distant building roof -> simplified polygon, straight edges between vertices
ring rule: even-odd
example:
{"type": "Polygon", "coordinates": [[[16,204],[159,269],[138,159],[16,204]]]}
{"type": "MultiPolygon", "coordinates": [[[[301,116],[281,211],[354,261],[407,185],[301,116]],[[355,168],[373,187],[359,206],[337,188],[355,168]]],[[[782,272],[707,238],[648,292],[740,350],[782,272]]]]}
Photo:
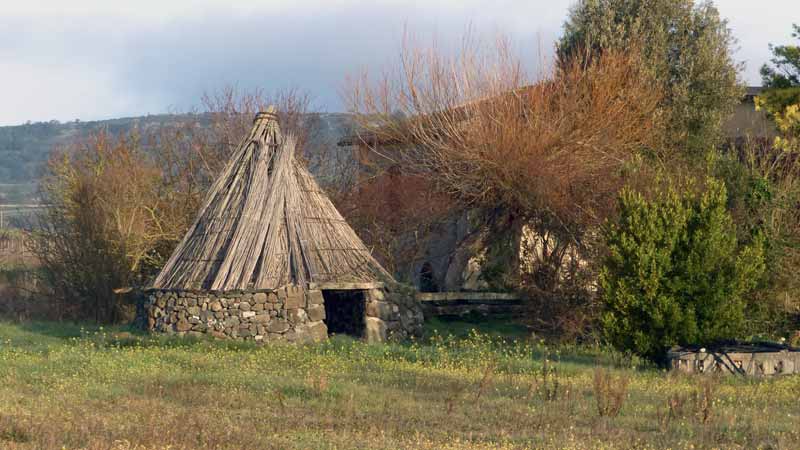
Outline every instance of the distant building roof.
{"type": "Polygon", "coordinates": [[[723,127],[723,131],[726,138],[736,140],[741,140],[753,138],[760,138],[765,139],[765,143],[770,141],[775,137],[776,133],[775,125],[769,119],[764,111],[756,111],[754,104],[754,98],[763,92],[764,88],[760,86],[748,86],[743,97],[741,102],[736,106],[731,116],[726,122],[723,127]]]}
{"type": "Polygon", "coordinates": [[[745,95],[743,100],[746,101],[752,101],[754,97],[759,95],[764,91],[764,87],[762,86],[747,86],[746,89],[745,95]]]}

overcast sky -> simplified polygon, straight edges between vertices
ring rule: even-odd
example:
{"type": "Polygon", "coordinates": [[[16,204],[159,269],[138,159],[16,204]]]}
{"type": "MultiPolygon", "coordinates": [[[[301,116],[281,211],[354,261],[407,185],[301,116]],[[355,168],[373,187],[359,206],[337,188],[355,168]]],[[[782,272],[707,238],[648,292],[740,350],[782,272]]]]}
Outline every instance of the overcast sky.
{"type": "MultiPolygon", "coordinates": [[[[366,66],[379,67],[397,56],[405,27],[420,36],[435,35],[438,40],[458,39],[468,26],[483,34],[506,33],[519,45],[532,49],[543,48],[549,57],[572,0],[432,0],[422,1],[400,0],[143,0],[120,1],[98,0],[0,0],[0,125],[49,120],[90,120],[187,110],[196,105],[201,94],[233,83],[243,89],[261,87],[268,91],[284,87],[297,87],[313,93],[318,110],[341,111],[339,91],[347,74],[366,66]]],[[[800,22],[800,0],[716,0],[716,4],[740,41],[736,57],[748,65],[742,77],[750,84],[759,84],[758,67],[769,59],[768,43],[789,43],[792,21],[800,22]]]]}

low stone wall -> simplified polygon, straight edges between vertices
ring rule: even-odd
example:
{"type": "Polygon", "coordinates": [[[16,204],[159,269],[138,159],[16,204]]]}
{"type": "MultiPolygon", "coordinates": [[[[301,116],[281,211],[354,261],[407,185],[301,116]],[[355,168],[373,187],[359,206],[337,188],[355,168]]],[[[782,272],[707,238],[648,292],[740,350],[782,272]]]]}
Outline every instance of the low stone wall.
{"type": "Polygon", "coordinates": [[[305,290],[292,285],[275,291],[227,291],[223,292],[156,290],[147,291],[139,313],[147,330],[169,334],[202,336],[209,335],[219,338],[260,341],[273,340],[300,341],[319,341],[327,338],[327,328],[324,322],[325,312],[322,292],[318,290],[305,290]]]}
{"type": "MultiPolygon", "coordinates": [[[[196,336],[210,335],[219,338],[260,341],[281,340],[296,342],[314,342],[326,339],[328,332],[325,320],[324,298],[321,290],[289,286],[278,290],[232,291],[150,290],[145,292],[137,312],[137,321],[148,331],[170,334],[196,336]]],[[[365,305],[364,339],[369,342],[382,342],[388,340],[399,340],[421,334],[423,319],[422,311],[412,292],[396,288],[390,291],[382,289],[363,289],[365,305]]]]}
{"type": "Polygon", "coordinates": [[[388,340],[402,340],[412,336],[420,336],[422,331],[423,317],[422,309],[408,292],[396,289],[388,292],[381,289],[371,289],[365,291],[366,308],[365,313],[365,339],[369,342],[380,342],[388,340]]]}
{"type": "Polygon", "coordinates": [[[417,293],[416,298],[420,303],[426,316],[464,316],[472,314],[479,314],[484,316],[501,315],[518,315],[524,312],[525,307],[521,299],[518,295],[511,293],[487,292],[438,292],[436,293],[417,293]]]}

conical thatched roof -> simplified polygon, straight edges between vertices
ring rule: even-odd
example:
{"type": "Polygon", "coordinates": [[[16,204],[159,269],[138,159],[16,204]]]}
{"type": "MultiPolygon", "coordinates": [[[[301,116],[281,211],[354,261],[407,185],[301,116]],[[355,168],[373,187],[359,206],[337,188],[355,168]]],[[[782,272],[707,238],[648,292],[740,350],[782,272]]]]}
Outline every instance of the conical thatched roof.
{"type": "Polygon", "coordinates": [[[382,281],[392,278],[375,259],[302,164],[295,160],[295,137],[291,135],[282,136],[275,112],[258,113],[248,137],[243,140],[222,172],[211,188],[197,219],[158,276],[153,287],[160,289],[195,289],[218,290],[249,289],[274,289],[288,284],[321,283],[358,283],[382,281]]]}

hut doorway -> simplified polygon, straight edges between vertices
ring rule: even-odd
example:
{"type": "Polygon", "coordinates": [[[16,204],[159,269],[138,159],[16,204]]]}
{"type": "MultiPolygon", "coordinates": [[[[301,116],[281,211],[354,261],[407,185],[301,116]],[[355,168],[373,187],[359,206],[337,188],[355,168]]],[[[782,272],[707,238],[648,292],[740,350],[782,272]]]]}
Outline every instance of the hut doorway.
{"type": "Polygon", "coordinates": [[[324,305],[326,317],[325,322],[327,326],[329,334],[344,334],[358,338],[362,338],[365,333],[365,314],[366,304],[364,291],[360,290],[323,290],[324,305]]]}

